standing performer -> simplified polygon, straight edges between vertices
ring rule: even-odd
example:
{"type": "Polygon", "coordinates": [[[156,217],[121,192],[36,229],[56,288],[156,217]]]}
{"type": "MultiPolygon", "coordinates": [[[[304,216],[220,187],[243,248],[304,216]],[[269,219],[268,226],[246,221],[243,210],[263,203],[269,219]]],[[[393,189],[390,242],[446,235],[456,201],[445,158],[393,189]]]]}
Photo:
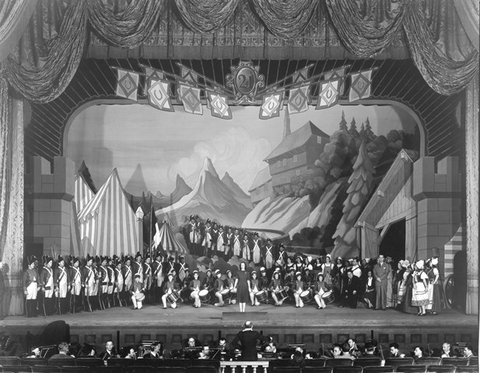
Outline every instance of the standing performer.
{"type": "Polygon", "coordinates": [[[95,274],[93,268],[93,257],[87,256],[87,260],[86,265],[83,270],[83,274],[82,278],[84,281],[83,285],[85,292],[84,294],[86,306],[88,311],[92,312],[93,310],[91,302],[93,298],[94,294],[95,282],[95,274]]]}
{"type": "Polygon", "coordinates": [[[220,225],[218,229],[216,244],[216,248],[217,254],[219,258],[224,258],[225,260],[226,242],[226,237],[223,226],[220,225]]]}
{"type": "Polygon", "coordinates": [[[249,278],[248,273],[246,270],[246,266],[245,262],[240,262],[240,267],[237,273],[237,278],[234,286],[237,290],[237,299],[239,306],[240,312],[245,312],[246,307],[246,303],[249,297],[249,289],[248,280],[249,278]]]}
{"type": "Polygon", "coordinates": [[[314,293],[314,298],[318,306],[318,309],[322,309],[326,308],[326,305],[323,299],[323,295],[328,291],[328,289],[324,280],[324,274],[320,272],[317,275],[317,280],[314,285],[313,289],[314,293]]]}
{"type": "Polygon", "coordinates": [[[241,244],[242,250],[242,258],[245,260],[250,261],[251,259],[251,255],[250,242],[249,237],[247,232],[245,232],[243,236],[243,239],[241,244]]]}
{"type": "Polygon", "coordinates": [[[215,295],[218,300],[219,301],[214,304],[216,306],[222,307],[224,305],[224,301],[223,297],[222,292],[224,289],[224,281],[223,281],[221,272],[217,269],[215,272],[216,280],[215,278],[214,287],[215,295]]]}
{"type": "Polygon", "coordinates": [[[133,272],[131,266],[131,261],[130,257],[126,257],[125,260],[125,264],[123,270],[124,287],[123,290],[123,298],[126,306],[128,304],[127,302],[129,298],[129,294],[131,290],[133,287],[133,272]]]}
{"type": "Polygon", "coordinates": [[[53,268],[52,270],[53,262],[53,258],[47,256],[45,260],[43,268],[40,276],[43,292],[43,308],[44,316],[52,315],[54,308],[54,298],[53,300],[54,292],[54,285],[53,268]]]}
{"type": "Polygon", "coordinates": [[[213,237],[212,232],[212,228],[210,219],[207,219],[204,231],[202,245],[204,250],[203,251],[203,255],[207,257],[211,257],[212,253],[213,237]]]}
{"type": "Polygon", "coordinates": [[[83,281],[82,272],[79,266],[80,264],[79,258],[73,258],[72,263],[73,264],[70,270],[70,274],[69,278],[71,279],[71,308],[73,314],[79,311],[82,304],[81,294],[83,281]]]}
{"type": "Polygon", "coordinates": [[[163,272],[162,254],[159,250],[155,256],[155,260],[152,266],[153,274],[154,298],[154,302],[160,302],[161,298],[161,291],[164,280],[165,275],[163,272]]]}
{"type": "Polygon", "coordinates": [[[187,264],[185,262],[185,257],[184,255],[180,255],[179,257],[179,261],[175,266],[175,270],[177,274],[178,280],[182,283],[186,275],[186,271],[190,269],[189,268],[187,264]]]}
{"type": "Polygon", "coordinates": [[[110,281],[109,277],[109,273],[107,267],[108,258],[106,256],[102,256],[100,260],[100,266],[98,269],[99,285],[99,296],[100,308],[103,309],[107,308],[108,304],[108,285],[110,281]]]}
{"type": "MultiPolygon", "coordinates": [[[[272,239],[268,238],[264,247],[263,252],[263,260],[265,264],[266,269],[269,271],[273,268],[274,264],[274,248],[272,243],[272,239]]],[[[271,273],[270,271],[269,274],[271,273]]]]}
{"type": "Polygon", "coordinates": [[[300,295],[303,291],[307,289],[306,285],[302,279],[302,273],[298,270],[295,275],[296,279],[293,285],[293,294],[295,299],[296,307],[298,308],[302,308],[304,307],[304,303],[300,295]]]}
{"type": "Polygon", "coordinates": [[[415,270],[412,276],[413,281],[412,300],[411,305],[419,308],[418,316],[422,316],[426,315],[426,307],[429,302],[427,285],[428,287],[428,276],[424,270],[424,260],[419,260],[415,265],[415,270]]]}
{"type": "Polygon", "coordinates": [[[334,265],[331,261],[331,255],[327,254],[325,258],[325,263],[321,264],[321,270],[324,276],[325,285],[326,284],[330,286],[333,283],[331,273],[334,265]]]}
{"type": "Polygon", "coordinates": [[[70,280],[68,271],[65,267],[65,261],[63,257],[59,256],[58,261],[58,265],[54,273],[55,294],[58,300],[58,307],[59,305],[58,313],[61,314],[67,313],[69,309],[68,305],[68,301],[67,297],[70,284],[70,280]]]}
{"type": "Polygon", "coordinates": [[[252,240],[251,245],[252,260],[255,265],[260,265],[260,264],[262,260],[262,256],[261,247],[263,246],[260,238],[258,232],[255,232],[252,240]]]}
{"type": "Polygon", "coordinates": [[[140,252],[137,252],[136,256],[135,257],[135,261],[132,266],[133,275],[140,275],[140,282],[144,283],[143,272],[142,256],[140,252]]]}
{"type": "Polygon", "coordinates": [[[119,302],[118,303],[120,307],[123,307],[122,301],[122,297],[124,289],[124,275],[122,269],[122,262],[117,258],[115,262],[114,288],[114,299],[119,302]]]}
{"type": "Polygon", "coordinates": [[[148,302],[152,302],[152,282],[153,276],[152,272],[151,259],[150,255],[147,254],[143,265],[143,270],[144,286],[146,297],[146,301],[148,302]]]}
{"type": "Polygon", "coordinates": [[[371,270],[367,271],[367,276],[365,284],[365,288],[364,292],[363,299],[366,305],[366,308],[371,309],[375,308],[374,307],[375,301],[375,280],[373,276],[373,274],[371,270]]]}
{"type": "Polygon", "coordinates": [[[281,269],[285,270],[285,268],[287,261],[288,255],[286,251],[285,252],[285,247],[283,243],[282,242],[279,246],[279,251],[275,260],[275,264],[281,268],[281,269]]]}
{"type": "Polygon", "coordinates": [[[232,227],[228,227],[228,231],[226,234],[226,240],[225,253],[225,257],[224,257],[226,261],[233,255],[233,241],[234,235],[232,227]]]}
{"type": "Polygon", "coordinates": [[[187,227],[188,237],[189,247],[190,253],[194,255],[198,255],[197,248],[197,246],[199,238],[199,227],[197,222],[194,216],[192,214],[190,217],[190,221],[187,227]]]}
{"type": "Polygon", "coordinates": [[[196,269],[193,272],[193,278],[190,283],[189,287],[191,291],[190,297],[194,300],[194,304],[192,305],[196,308],[200,308],[201,306],[201,302],[199,297],[199,293],[201,289],[201,282],[199,279],[199,273],[196,269]]]}
{"type": "Polygon", "coordinates": [[[28,267],[23,276],[23,286],[24,292],[26,299],[26,311],[27,317],[37,317],[37,296],[39,288],[39,277],[38,273],[36,269],[37,258],[33,255],[28,258],[28,267]]]}
{"type": "Polygon", "coordinates": [[[233,255],[238,257],[240,258],[242,252],[242,248],[241,237],[238,229],[235,229],[235,232],[233,236],[233,241],[232,245],[233,249],[233,255]]]}
{"type": "Polygon", "coordinates": [[[211,244],[210,257],[212,257],[216,255],[218,256],[217,246],[218,242],[218,237],[219,231],[218,224],[215,222],[213,222],[212,231],[212,239],[211,244]]]}
{"type": "Polygon", "coordinates": [[[109,277],[108,287],[107,291],[108,303],[110,307],[114,307],[115,305],[114,293],[115,281],[115,273],[114,258],[109,256],[107,268],[109,277]]]}
{"type": "Polygon", "coordinates": [[[386,263],[389,267],[389,271],[387,277],[387,294],[386,298],[387,300],[387,308],[394,308],[395,304],[394,299],[393,285],[394,279],[394,272],[392,264],[393,263],[393,259],[389,256],[387,256],[386,261],[386,263]]]}

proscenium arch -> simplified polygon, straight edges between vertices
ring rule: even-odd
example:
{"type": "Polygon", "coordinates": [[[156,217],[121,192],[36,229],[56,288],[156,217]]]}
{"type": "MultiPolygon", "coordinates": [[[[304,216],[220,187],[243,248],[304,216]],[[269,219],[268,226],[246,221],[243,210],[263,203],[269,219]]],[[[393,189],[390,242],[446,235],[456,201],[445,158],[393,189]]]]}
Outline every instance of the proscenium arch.
{"type": "MultiPolygon", "coordinates": [[[[380,105],[384,106],[388,105],[393,106],[405,111],[414,121],[419,131],[420,139],[418,152],[419,151],[420,156],[425,156],[426,140],[426,133],[423,122],[416,111],[404,103],[389,99],[370,99],[359,100],[352,103],[348,102],[348,100],[342,99],[337,103],[341,106],[357,106],[361,105],[366,106],[380,105]]],[[[64,127],[62,135],[62,149],[66,149],[67,135],[71,126],[77,116],[83,111],[93,106],[104,105],[133,105],[137,104],[144,105],[148,105],[148,101],[146,99],[142,99],[137,102],[125,99],[118,98],[106,99],[97,99],[93,99],[83,103],[72,112],[67,121],[64,127]]],[[[176,115],[173,112],[168,115],[176,115]]],[[[181,107],[181,105],[177,104],[175,106],[181,107]]]]}

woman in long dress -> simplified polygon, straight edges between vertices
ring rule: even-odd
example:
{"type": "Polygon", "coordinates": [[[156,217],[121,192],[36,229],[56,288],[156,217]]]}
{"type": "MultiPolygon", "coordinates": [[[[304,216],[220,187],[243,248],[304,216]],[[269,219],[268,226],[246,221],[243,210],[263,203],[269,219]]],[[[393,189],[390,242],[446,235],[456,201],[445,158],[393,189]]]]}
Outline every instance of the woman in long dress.
{"type": "Polygon", "coordinates": [[[441,310],[441,298],[440,291],[441,293],[440,284],[440,275],[439,271],[437,267],[438,263],[438,256],[435,256],[429,260],[429,270],[428,268],[427,273],[429,280],[428,289],[429,303],[426,309],[433,315],[437,315],[441,310]]]}
{"type": "Polygon", "coordinates": [[[235,287],[237,290],[237,301],[239,304],[239,308],[240,312],[245,312],[246,308],[246,303],[249,298],[249,288],[248,284],[249,276],[247,271],[245,262],[240,262],[240,268],[237,273],[237,277],[235,287]]]}
{"type": "Polygon", "coordinates": [[[419,308],[418,316],[426,315],[426,307],[429,302],[427,284],[428,286],[428,277],[424,270],[424,260],[419,260],[416,264],[416,268],[413,274],[413,281],[412,302],[412,306],[415,306],[419,308]]]}

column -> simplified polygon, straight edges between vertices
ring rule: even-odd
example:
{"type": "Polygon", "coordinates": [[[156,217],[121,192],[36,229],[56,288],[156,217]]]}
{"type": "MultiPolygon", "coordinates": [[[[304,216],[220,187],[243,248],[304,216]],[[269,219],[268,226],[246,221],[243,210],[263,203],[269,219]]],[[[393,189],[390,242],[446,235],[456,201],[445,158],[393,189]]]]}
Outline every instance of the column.
{"type": "Polygon", "coordinates": [[[466,237],[467,271],[467,289],[466,314],[478,314],[478,278],[479,230],[479,176],[478,171],[480,166],[479,157],[479,124],[478,109],[479,92],[478,73],[468,87],[466,92],[467,96],[465,132],[466,144],[465,150],[466,172],[466,237]]]}

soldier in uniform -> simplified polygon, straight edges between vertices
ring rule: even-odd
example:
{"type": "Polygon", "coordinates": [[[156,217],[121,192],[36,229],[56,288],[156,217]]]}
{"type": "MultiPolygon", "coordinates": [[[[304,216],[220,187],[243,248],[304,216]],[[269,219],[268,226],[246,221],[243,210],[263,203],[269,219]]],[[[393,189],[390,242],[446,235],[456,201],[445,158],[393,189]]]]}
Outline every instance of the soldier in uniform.
{"type": "Polygon", "coordinates": [[[163,270],[164,266],[162,262],[162,255],[160,251],[158,251],[155,257],[155,260],[152,265],[153,275],[154,298],[154,302],[160,302],[161,298],[161,293],[162,285],[164,281],[164,276],[163,270]]]}
{"type": "Polygon", "coordinates": [[[216,244],[216,251],[219,258],[223,258],[226,259],[225,253],[226,249],[226,234],[225,234],[223,226],[220,225],[218,229],[216,244]]]}
{"type": "Polygon", "coordinates": [[[185,271],[189,269],[187,264],[185,262],[185,256],[181,255],[180,257],[179,255],[179,262],[175,264],[175,270],[177,274],[178,280],[179,282],[183,282],[183,281],[185,277],[185,271]]]}
{"type": "Polygon", "coordinates": [[[53,263],[53,258],[47,256],[45,259],[43,268],[40,275],[40,281],[43,292],[43,302],[42,306],[43,308],[44,316],[52,315],[54,310],[54,288],[53,263]]]}
{"type": "Polygon", "coordinates": [[[110,257],[108,258],[108,262],[107,269],[109,278],[107,292],[107,300],[109,307],[115,307],[114,294],[115,272],[114,262],[114,258],[110,257]]]}
{"type": "Polygon", "coordinates": [[[235,231],[233,235],[231,246],[233,249],[233,255],[238,256],[236,257],[240,258],[242,251],[242,246],[241,237],[240,233],[238,229],[235,229],[235,231]]]}
{"type": "Polygon", "coordinates": [[[26,309],[27,317],[37,317],[36,309],[37,311],[37,295],[39,288],[39,276],[36,268],[37,258],[33,255],[28,258],[28,267],[23,276],[23,286],[24,292],[26,299],[26,309]]]}
{"type": "Polygon", "coordinates": [[[243,236],[242,245],[241,243],[242,251],[242,258],[248,261],[252,260],[251,259],[251,255],[250,240],[248,235],[246,231],[243,236]]]}
{"type": "Polygon", "coordinates": [[[152,288],[153,276],[151,263],[151,259],[150,255],[147,254],[144,261],[143,266],[144,290],[145,288],[146,301],[148,302],[152,302],[152,288]]]}
{"type": "Polygon", "coordinates": [[[135,257],[135,261],[132,266],[133,274],[134,276],[138,274],[139,276],[140,274],[140,282],[144,283],[143,272],[142,255],[138,251],[136,255],[135,257]]]}
{"type": "Polygon", "coordinates": [[[124,287],[123,290],[123,298],[122,296],[126,306],[128,303],[129,295],[131,290],[133,287],[133,280],[134,276],[131,265],[131,261],[130,257],[126,257],[125,260],[125,264],[123,270],[124,287]]]}
{"type": "Polygon", "coordinates": [[[67,313],[69,309],[67,296],[71,281],[69,277],[69,272],[65,266],[65,261],[63,257],[59,256],[57,263],[58,263],[57,267],[54,272],[55,295],[58,300],[58,313],[61,314],[67,313]]]}
{"type": "Polygon", "coordinates": [[[108,285],[110,281],[109,274],[107,267],[108,258],[106,257],[101,257],[100,261],[100,265],[98,269],[99,285],[99,292],[98,296],[99,298],[100,308],[103,309],[107,308],[108,304],[108,285]]]}
{"type": "Polygon", "coordinates": [[[73,258],[72,262],[72,266],[70,269],[70,276],[69,276],[71,283],[70,282],[71,294],[71,310],[73,314],[79,311],[81,304],[82,306],[81,294],[83,282],[83,276],[82,272],[80,268],[80,263],[79,258],[73,258]]]}
{"type": "Polygon", "coordinates": [[[85,268],[84,266],[83,270],[83,274],[82,278],[84,282],[83,283],[84,293],[85,299],[86,309],[91,312],[93,311],[92,302],[94,297],[95,283],[96,279],[95,278],[95,273],[93,267],[93,257],[87,256],[85,268]]]}
{"type": "Polygon", "coordinates": [[[122,302],[122,298],[124,290],[125,281],[124,278],[124,274],[122,270],[122,262],[117,258],[115,259],[114,280],[114,287],[113,291],[114,297],[114,304],[115,304],[117,300],[120,307],[124,306],[123,305],[122,302]]]}
{"type": "Polygon", "coordinates": [[[259,236],[258,232],[254,232],[253,238],[250,244],[251,250],[251,256],[252,260],[255,265],[259,265],[262,261],[262,255],[261,249],[262,245],[262,241],[259,236]]]}
{"type": "Polygon", "coordinates": [[[207,219],[204,231],[202,245],[204,249],[203,255],[209,257],[213,256],[212,255],[213,236],[211,222],[209,219],[207,219]]]}
{"type": "Polygon", "coordinates": [[[272,271],[274,266],[274,255],[275,255],[273,246],[272,241],[270,238],[268,238],[262,252],[263,256],[263,260],[266,268],[269,272],[272,271]]]}

